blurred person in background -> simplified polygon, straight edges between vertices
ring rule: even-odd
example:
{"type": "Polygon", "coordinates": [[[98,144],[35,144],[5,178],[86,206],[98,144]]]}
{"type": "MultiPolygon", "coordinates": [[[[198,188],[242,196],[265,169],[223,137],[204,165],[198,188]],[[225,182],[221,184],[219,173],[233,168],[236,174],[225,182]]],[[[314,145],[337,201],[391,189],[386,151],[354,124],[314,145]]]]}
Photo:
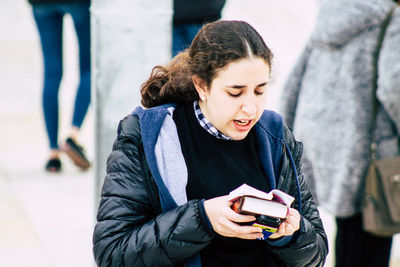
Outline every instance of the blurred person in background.
{"type": "Polygon", "coordinates": [[[193,39],[203,25],[205,23],[215,21],[221,18],[221,12],[225,4],[225,0],[174,0],[173,6],[174,10],[173,16],[172,39],[172,55],[175,56],[179,52],[189,47],[193,39]]]}
{"type": "Polygon", "coordinates": [[[29,0],[32,6],[33,14],[39,34],[42,48],[44,70],[43,93],[42,100],[45,124],[49,141],[50,153],[45,169],[50,172],[57,172],[61,171],[62,165],[60,159],[60,154],[61,150],[65,152],[79,168],[85,170],[91,166],[86,156],[83,148],[78,142],[78,135],[88,109],[91,97],[90,88],[91,81],[90,60],[90,16],[89,12],[90,0],[29,0]],[[77,90],[73,114],[70,131],[68,136],[63,144],[59,145],[58,140],[59,116],[59,106],[58,97],[60,85],[63,74],[63,42],[62,38],[63,32],[63,19],[66,14],[70,15],[74,24],[78,42],[79,52],[80,81],[77,90]]]}
{"type": "Polygon", "coordinates": [[[303,168],[305,176],[309,177],[319,205],[327,211],[335,216],[337,231],[335,241],[335,259],[337,267],[349,267],[360,266],[383,267],[389,265],[392,238],[375,236],[363,230],[361,208],[363,193],[363,183],[367,172],[372,134],[374,134],[378,144],[377,153],[378,158],[390,157],[400,154],[399,140],[400,128],[400,8],[396,7],[391,21],[387,28],[380,51],[378,72],[378,84],[376,95],[380,103],[376,118],[376,127],[371,131],[373,120],[374,86],[373,64],[381,25],[388,13],[398,2],[390,0],[374,0],[370,1],[358,0],[322,0],[316,23],[316,27],[282,91],[282,101],[280,109],[287,124],[304,144],[303,168]]]}
{"type": "Polygon", "coordinates": [[[116,139],[107,162],[107,174],[104,181],[93,239],[94,256],[98,266],[241,266],[323,266],[327,253],[327,239],[318,210],[307,187],[299,164],[302,153],[302,144],[296,141],[291,131],[283,124],[282,117],[274,112],[264,110],[269,86],[272,63],[272,53],[258,32],[245,21],[217,21],[204,26],[196,36],[189,49],[180,53],[165,66],[155,66],[150,77],[141,87],[142,105],[147,108],[138,107],[120,122],[116,139]],[[295,201],[286,218],[275,233],[271,235],[258,227],[243,225],[239,223],[254,221],[256,217],[235,213],[232,208],[227,194],[244,183],[266,192],[276,188],[293,196],[295,201]]]}

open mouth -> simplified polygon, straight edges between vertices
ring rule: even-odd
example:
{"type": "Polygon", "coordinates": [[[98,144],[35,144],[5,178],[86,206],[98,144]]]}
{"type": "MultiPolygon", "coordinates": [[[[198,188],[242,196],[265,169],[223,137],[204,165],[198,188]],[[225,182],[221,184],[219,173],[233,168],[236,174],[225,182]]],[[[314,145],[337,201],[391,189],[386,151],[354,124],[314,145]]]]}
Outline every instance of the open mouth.
{"type": "Polygon", "coordinates": [[[253,120],[234,120],[237,125],[242,126],[248,126],[251,122],[253,120]]]}

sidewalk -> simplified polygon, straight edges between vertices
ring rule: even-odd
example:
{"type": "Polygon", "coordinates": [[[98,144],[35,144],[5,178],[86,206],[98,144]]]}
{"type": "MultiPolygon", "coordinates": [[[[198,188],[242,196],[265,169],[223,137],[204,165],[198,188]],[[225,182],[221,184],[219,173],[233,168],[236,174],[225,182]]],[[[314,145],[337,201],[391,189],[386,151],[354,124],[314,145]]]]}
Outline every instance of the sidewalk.
{"type": "MultiPolygon", "coordinates": [[[[62,156],[63,170],[61,174],[49,174],[44,171],[44,164],[47,158],[47,141],[41,111],[41,55],[38,38],[28,3],[23,0],[1,2],[0,15],[0,25],[3,25],[0,34],[0,56],[2,60],[0,66],[0,120],[1,124],[0,141],[0,249],[2,266],[13,267],[61,267],[66,266],[83,267],[94,266],[91,241],[94,223],[95,210],[94,199],[94,179],[93,168],[87,172],[80,172],[66,156],[62,156]]],[[[65,64],[65,76],[60,93],[60,141],[64,140],[72,114],[71,113],[77,80],[76,65],[76,58],[67,57],[65,64]]],[[[89,158],[93,160],[93,111],[90,109],[82,130],[81,142],[85,145],[89,158]]],[[[65,53],[69,55],[74,54],[76,43],[72,30],[72,23],[67,18],[65,37],[65,53]]],[[[400,237],[397,235],[393,249],[391,267],[400,267],[400,237]]],[[[325,227],[331,241],[335,230],[332,217],[322,212],[325,227]]],[[[277,61],[280,70],[278,75],[283,74],[295,59],[277,61]]],[[[233,0],[226,17],[233,17],[241,8],[234,8],[233,3],[239,3],[233,0]]],[[[331,253],[325,266],[330,267],[333,247],[331,242],[330,247],[331,253]]],[[[287,41],[283,40],[273,43],[276,48],[287,41]]],[[[277,59],[286,53],[285,51],[276,51],[277,59]]],[[[275,34],[265,29],[266,34],[275,34]]],[[[279,87],[280,80],[276,83],[279,87]]]]}
{"type": "MultiPolygon", "coordinates": [[[[91,239],[94,221],[93,169],[86,172],[79,171],[66,156],[62,157],[64,171],[59,175],[48,174],[44,170],[44,165],[47,159],[47,142],[41,108],[41,78],[42,61],[39,41],[29,5],[25,0],[2,2],[0,10],[0,59],[0,120],[1,124],[0,141],[0,242],[1,266],[16,267],[28,266],[37,267],[80,266],[85,267],[94,266],[91,239]]],[[[65,63],[65,82],[63,81],[60,93],[60,141],[64,140],[70,122],[77,78],[76,67],[77,59],[69,57],[65,63]]],[[[89,158],[93,160],[93,118],[90,110],[83,127],[81,139],[88,151],[89,158]]],[[[72,30],[72,24],[69,19],[66,24],[65,40],[67,45],[64,47],[67,54],[73,54],[76,44],[72,30]]]]}

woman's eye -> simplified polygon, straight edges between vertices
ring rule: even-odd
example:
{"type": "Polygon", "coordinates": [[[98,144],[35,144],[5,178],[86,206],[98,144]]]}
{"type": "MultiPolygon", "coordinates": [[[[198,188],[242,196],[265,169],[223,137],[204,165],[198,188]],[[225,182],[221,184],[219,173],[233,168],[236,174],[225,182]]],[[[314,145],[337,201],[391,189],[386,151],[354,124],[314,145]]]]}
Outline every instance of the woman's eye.
{"type": "Polygon", "coordinates": [[[255,91],[255,95],[260,95],[264,94],[264,91],[255,91]]]}
{"type": "Polygon", "coordinates": [[[241,93],[232,93],[228,92],[229,95],[233,97],[237,97],[241,95],[241,93]]]}

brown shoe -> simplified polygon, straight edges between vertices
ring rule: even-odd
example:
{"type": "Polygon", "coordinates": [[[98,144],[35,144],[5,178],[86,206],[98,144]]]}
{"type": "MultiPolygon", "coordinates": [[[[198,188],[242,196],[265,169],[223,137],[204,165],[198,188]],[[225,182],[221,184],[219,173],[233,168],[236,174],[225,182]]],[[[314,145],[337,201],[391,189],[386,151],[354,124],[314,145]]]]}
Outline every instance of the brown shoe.
{"type": "Polygon", "coordinates": [[[74,164],[84,170],[88,169],[91,165],[86,156],[83,147],[76,143],[73,139],[67,137],[66,141],[63,146],[62,149],[71,159],[74,163],[74,164]]]}

